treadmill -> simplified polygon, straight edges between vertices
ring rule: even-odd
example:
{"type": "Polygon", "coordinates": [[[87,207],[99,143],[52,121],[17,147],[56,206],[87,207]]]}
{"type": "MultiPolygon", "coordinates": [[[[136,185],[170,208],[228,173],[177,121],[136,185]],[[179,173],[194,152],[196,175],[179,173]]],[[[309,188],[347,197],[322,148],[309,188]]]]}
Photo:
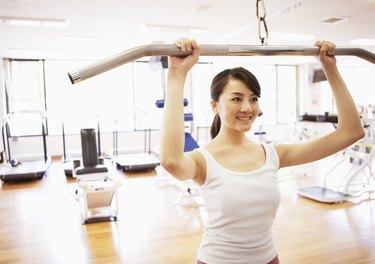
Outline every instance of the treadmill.
{"type": "Polygon", "coordinates": [[[156,155],[152,154],[150,149],[151,141],[151,129],[145,130],[144,143],[145,150],[141,153],[123,154],[118,154],[118,131],[116,126],[113,132],[113,154],[112,159],[118,169],[122,170],[124,172],[132,172],[151,171],[155,169],[156,167],[160,165],[160,160],[156,155]],[[146,150],[146,145],[147,139],[148,137],[148,145],[149,151],[146,150]]]}
{"type": "Polygon", "coordinates": [[[5,182],[11,181],[15,181],[37,179],[41,179],[45,174],[49,167],[51,162],[51,158],[47,154],[46,136],[45,127],[45,116],[35,111],[24,111],[20,112],[17,112],[17,114],[38,114],[41,118],[41,123],[43,146],[43,159],[20,161],[11,157],[10,145],[9,138],[11,137],[9,124],[11,119],[16,113],[9,113],[6,117],[2,125],[2,135],[4,151],[5,154],[4,161],[0,166],[0,179],[5,182]]]}
{"type": "Polygon", "coordinates": [[[337,191],[326,187],[320,186],[312,186],[310,187],[298,188],[297,192],[299,195],[319,202],[332,204],[335,203],[340,203],[344,202],[349,199],[352,198],[350,194],[343,192],[337,191]]]}

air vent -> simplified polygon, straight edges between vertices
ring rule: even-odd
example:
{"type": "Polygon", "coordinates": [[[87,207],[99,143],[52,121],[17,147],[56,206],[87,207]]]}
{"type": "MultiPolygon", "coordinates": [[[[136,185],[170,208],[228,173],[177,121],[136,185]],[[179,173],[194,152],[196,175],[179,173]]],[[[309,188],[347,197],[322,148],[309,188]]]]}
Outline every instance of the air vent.
{"type": "Polygon", "coordinates": [[[346,17],[334,17],[321,21],[322,23],[331,24],[338,24],[346,21],[350,18],[346,17]]]}
{"type": "Polygon", "coordinates": [[[195,11],[200,12],[205,12],[209,10],[209,8],[210,10],[212,6],[210,5],[200,5],[196,7],[195,11]]]}

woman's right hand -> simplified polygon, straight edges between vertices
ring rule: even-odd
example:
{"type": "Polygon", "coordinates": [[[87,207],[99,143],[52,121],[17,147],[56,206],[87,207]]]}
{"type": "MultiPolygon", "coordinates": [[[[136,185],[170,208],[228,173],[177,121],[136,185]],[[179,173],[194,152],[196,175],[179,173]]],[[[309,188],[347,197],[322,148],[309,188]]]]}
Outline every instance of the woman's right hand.
{"type": "Polygon", "coordinates": [[[181,51],[185,52],[186,51],[193,51],[192,54],[185,57],[177,56],[170,56],[169,59],[169,69],[170,71],[174,71],[181,72],[185,74],[190,70],[199,59],[200,51],[200,47],[197,43],[196,40],[188,38],[179,38],[175,43],[177,47],[181,49],[181,51]]]}

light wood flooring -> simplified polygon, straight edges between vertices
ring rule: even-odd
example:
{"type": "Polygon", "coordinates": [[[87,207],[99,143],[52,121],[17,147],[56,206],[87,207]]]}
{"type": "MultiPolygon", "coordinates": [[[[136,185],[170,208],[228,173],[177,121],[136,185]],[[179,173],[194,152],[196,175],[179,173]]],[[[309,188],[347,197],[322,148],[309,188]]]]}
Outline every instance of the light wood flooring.
{"type": "MultiPolygon", "coordinates": [[[[162,170],[145,173],[127,174],[113,170],[121,184],[119,188],[119,220],[115,222],[105,222],[83,225],[79,207],[74,195],[75,180],[64,175],[60,162],[55,159],[44,179],[18,183],[3,183],[0,187],[0,263],[78,263],[185,264],[196,263],[196,256],[205,222],[204,208],[181,206],[174,204],[181,191],[173,185],[168,185],[166,179],[157,174],[162,170]]],[[[319,169],[310,174],[308,167],[288,175],[281,175],[279,183],[282,196],[282,202],[277,215],[274,227],[275,238],[280,258],[283,264],[326,264],[341,263],[346,264],[375,263],[375,200],[365,199],[361,202],[347,202],[339,204],[323,204],[298,196],[295,190],[299,187],[319,183],[319,169]],[[302,176],[305,169],[307,176],[302,176]]]]}

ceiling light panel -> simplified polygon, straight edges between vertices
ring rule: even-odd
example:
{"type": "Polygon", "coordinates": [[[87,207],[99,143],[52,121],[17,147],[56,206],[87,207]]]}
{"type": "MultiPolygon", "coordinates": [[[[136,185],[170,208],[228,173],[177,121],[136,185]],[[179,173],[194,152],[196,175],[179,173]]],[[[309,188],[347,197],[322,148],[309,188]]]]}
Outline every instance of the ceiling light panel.
{"type": "Polygon", "coordinates": [[[9,19],[5,20],[9,25],[14,26],[22,26],[37,27],[41,26],[41,21],[39,20],[21,19],[17,19],[16,18],[12,19],[9,19]]]}
{"type": "Polygon", "coordinates": [[[355,45],[375,46],[375,39],[356,39],[349,42],[352,44],[355,45]]]}
{"type": "Polygon", "coordinates": [[[69,26],[69,24],[67,20],[59,19],[39,18],[34,18],[14,17],[0,17],[0,22],[1,20],[3,24],[5,24],[13,26],[19,26],[40,27],[47,27],[60,28],[64,28],[69,26]]]}

